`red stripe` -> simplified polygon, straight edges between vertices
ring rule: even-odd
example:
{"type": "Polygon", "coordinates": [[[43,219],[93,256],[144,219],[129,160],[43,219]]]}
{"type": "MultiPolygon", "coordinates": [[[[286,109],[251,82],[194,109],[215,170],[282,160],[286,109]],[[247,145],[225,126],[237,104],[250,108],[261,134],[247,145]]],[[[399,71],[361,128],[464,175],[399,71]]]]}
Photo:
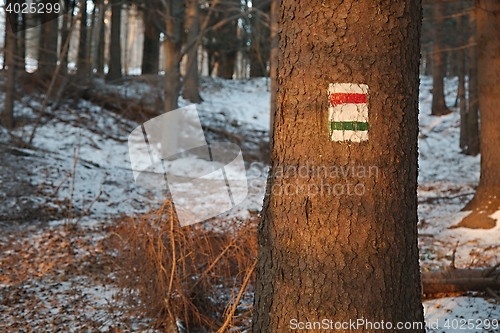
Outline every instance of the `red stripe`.
{"type": "Polygon", "coordinates": [[[330,96],[330,102],[333,107],[337,105],[352,103],[355,104],[366,103],[367,101],[367,96],[366,94],[356,93],[332,93],[330,96]]]}

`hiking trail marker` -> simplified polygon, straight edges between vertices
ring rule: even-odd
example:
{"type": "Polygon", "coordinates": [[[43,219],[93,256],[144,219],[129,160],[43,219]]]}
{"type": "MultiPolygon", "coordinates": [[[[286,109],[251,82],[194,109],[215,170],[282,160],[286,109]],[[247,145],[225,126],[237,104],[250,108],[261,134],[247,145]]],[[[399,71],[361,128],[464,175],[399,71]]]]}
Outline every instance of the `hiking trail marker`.
{"type": "Polygon", "coordinates": [[[368,141],[368,131],[369,127],[368,120],[368,86],[364,84],[344,83],[330,83],[328,91],[329,99],[329,115],[328,122],[330,139],[333,141],[342,142],[346,141],[355,142],[368,141]]]}

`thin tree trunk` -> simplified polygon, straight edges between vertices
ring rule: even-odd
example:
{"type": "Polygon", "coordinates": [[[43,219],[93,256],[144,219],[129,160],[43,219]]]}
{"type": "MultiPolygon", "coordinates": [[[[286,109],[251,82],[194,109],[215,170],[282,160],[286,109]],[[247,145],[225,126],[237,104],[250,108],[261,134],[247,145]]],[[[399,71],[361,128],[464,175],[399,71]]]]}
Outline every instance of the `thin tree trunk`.
{"type": "MultiPolygon", "coordinates": [[[[465,49],[461,49],[457,51],[458,53],[458,72],[459,78],[458,87],[457,98],[459,102],[460,118],[460,134],[459,145],[463,152],[467,146],[469,139],[467,133],[467,110],[465,88],[465,76],[466,68],[465,49]]],[[[459,16],[457,25],[459,31],[466,31],[465,16],[459,16]]],[[[460,46],[465,44],[466,40],[463,36],[459,36],[460,46]]]]}
{"type": "Polygon", "coordinates": [[[18,34],[17,43],[18,41],[18,48],[16,53],[17,57],[17,68],[22,69],[20,70],[25,71],[26,48],[26,26],[27,14],[23,13],[20,16],[20,31],[16,34],[18,34]]]}
{"type": "Polygon", "coordinates": [[[193,103],[200,103],[203,101],[199,93],[198,63],[198,43],[194,42],[198,39],[199,32],[199,15],[198,0],[189,0],[186,15],[187,16],[186,25],[188,29],[187,40],[187,44],[191,46],[187,53],[187,67],[184,86],[183,97],[193,103]]]}
{"type": "MultiPolygon", "coordinates": [[[[6,32],[6,43],[7,47],[4,52],[4,67],[7,66],[4,108],[2,112],[2,122],[3,126],[9,129],[12,129],[14,125],[14,118],[13,114],[15,94],[15,73],[16,63],[15,59],[16,47],[16,37],[11,25],[13,21],[13,24],[17,24],[17,14],[12,12],[8,14],[6,11],[6,23],[11,22],[11,24],[5,24],[6,32]]],[[[7,1],[6,4],[10,3],[14,4],[18,1],[7,1]]]]}
{"type": "Polygon", "coordinates": [[[87,14],[87,0],[81,0],[80,5],[81,17],[80,26],[80,30],[78,52],[77,69],[77,73],[86,77],[90,75],[88,56],[88,40],[87,35],[88,37],[87,14]]]}
{"type": "Polygon", "coordinates": [[[166,25],[166,31],[167,35],[164,43],[166,60],[165,65],[165,113],[178,108],[178,97],[180,90],[180,77],[181,43],[181,32],[182,22],[181,18],[182,12],[181,0],[172,0],[170,3],[169,13],[167,14],[166,25]]]}
{"type": "Polygon", "coordinates": [[[38,71],[40,75],[48,77],[52,76],[54,72],[57,65],[58,55],[58,19],[57,21],[58,13],[43,13],[42,18],[43,22],[47,22],[40,26],[41,31],[40,35],[43,42],[39,51],[40,56],[39,57],[38,71]]]}
{"type": "Polygon", "coordinates": [[[154,16],[156,15],[153,10],[147,10],[144,15],[145,21],[144,40],[142,58],[142,63],[141,70],[142,74],[158,74],[159,66],[160,42],[159,40],[160,36],[160,32],[156,25],[154,21],[154,16]]]}
{"type": "MultiPolygon", "coordinates": [[[[263,77],[267,76],[267,63],[269,59],[270,47],[269,48],[270,29],[263,24],[262,19],[259,14],[255,11],[250,21],[251,23],[251,42],[249,54],[250,64],[250,77],[263,77]]],[[[252,8],[257,8],[265,13],[270,13],[270,7],[267,0],[265,1],[259,0],[252,1],[252,8]],[[261,4],[264,2],[265,5],[261,4]]]]}
{"type": "Polygon", "coordinates": [[[134,8],[135,7],[130,6],[129,9],[129,19],[128,24],[130,28],[129,27],[128,36],[128,40],[127,53],[128,57],[126,65],[126,72],[129,76],[130,74],[130,68],[132,64],[134,57],[134,46],[133,48],[135,37],[135,30],[136,20],[135,18],[137,13],[136,12],[134,8]]]}
{"type": "Polygon", "coordinates": [[[122,77],[121,44],[121,16],[122,0],[111,0],[111,37],[109,45],[109,53],[110,57],[109,62],[109,68],[108,72],[106,76],[106,81],[110,82],[120,80],[122,77]]]}
{"type": "Polygon", "coordinates": [[[440,116],[448,114],[452,112],[451,110],[447,108],[445,101],[444,90],[444,77],[446,72],[445,63],[445,54],[442,50],[444,46],[443,36],[444,10],[445,3],[436,2],[438,3],[434,3],[434,15],[435,19],[434,34],[433,67],[432,71],[433,77],[433,83],[432,94],[433,94],[431,115],[440,116]]]}
{"type": "MultiPolygon", "coordinates": [[[[468,99],[467,126],[467,131],[468,139],[467,148],[464,153],[467,155],[475,156],[479,154],[480,150],[479,123],[478,85],[477,46],[471,46],[468,51],[468,90],[469,94],[468,99]]],[[[469,44],[472,44],[476,42],[476,34],[475,27],[476,25],[475,12],[469,14],[469,26],[472,30],[469,35],[469,44]]]]}
{"type": "MultiPolygon", "coordinates": [[[[270,170],[259,231],[259,259],[253,311],[252,331],[256,333],[277,333],[293,331],[295,322],[321,322],[325,318],[347,323],[358,318],[373,322],[390,322],[393,326],[379,331],[424,333],[417,240],[417,165],[418,107],[421,1],[394,1],[381,3],[370,0],[347,0],[333,3],[320,0],[282,0],[279,43],[278,96],[270,170]],[[419,326],[405,330],[396,328],[396,322],[417,322],[419,326]],[[347,174],[338,174],[340,166],[347,174]]],[[[342,332],[374,332],[373,327],[348,327],[342,332]]],[[[327,322],[328,330],[324,327],[307,330],[311,332],[335,331],[327,322]]]]}
{"type": "Polygon", "coordinates": [[[95,58],[96,59],[95,66],[97,74],[104,74],[104,67],[105,61],[104,57],[105,49],[105,29],[106,31],[105,16],[106,6],[104,0],[100,0],[99,6],[98,25],[98,39],[95,58]]]}
{"type": "Polygon", "coordinates": [[[498,114],[500,107],[500,86],[497,81],[500,76],[500,38],[500,28],[498,24],[498,17],[500,17],[500,2],[496,0],[479,0],[476,7],[477,50],[478,60],[477,64],[478,72],[478,84],[481,133],[480,139],[481,145],[481,169],[479,185],[473,198],[464,209],[472,210],[471,214],[462,220],[459,226],[473,228],[494,228],[497,222],[489,216],[500,208],[500,121],[498,114]]]}

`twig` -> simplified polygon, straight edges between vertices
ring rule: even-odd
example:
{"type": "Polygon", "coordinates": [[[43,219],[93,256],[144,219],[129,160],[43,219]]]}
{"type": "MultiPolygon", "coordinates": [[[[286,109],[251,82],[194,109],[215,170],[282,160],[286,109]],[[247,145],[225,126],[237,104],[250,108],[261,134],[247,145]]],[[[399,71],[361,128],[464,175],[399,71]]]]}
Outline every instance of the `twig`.
{"type": "MultiPolygon", "coordinates": [[[[171,310],[170,303],[170,299],[172,294],[173,286],[173,282],[175,277],[176,263],[177,262],[176,257],[175,235],[174,232],[174,214],[170,214],[170,239],[172,255],[172,260],[170,277],[168,289],[167,294],[165,300],[166,306],[169,316],[171,322],[170,325],[176,325],[176,320],[174,315],[171,310]]],[[[171,206],[170,208],[173,212],[173,204],[169,201],[171,206]]]]}
{"type": "Polygon", "coordinates": [[[55,189],[52,195],[54,197],[56,196],[59,190],[62,185],[71,175],[71,173],[68,173],[65,177],[55,189]]]}
{"type": "Polygon", "coordinates": [[[240,290],[226,319],[223,325],[217,332],[218,333],[224,333],[227,328],[229,325],[235,313],[240,300],[243,294],[256,267],[258,262],[258,258],[257,260],[256,258],[252,266],[248,272],[247,272],[244,280],[240,290]]]}
{"type": "Polygon", "coordinates": [[[76,167],[78,159],[80,145],[78,143],[78,145],[74,150],[73,168],[72,177],[72,182],[70,195],[70,199],[68,213],[68,217],[66,227],[67,229],[71,224],[72,226],[72,217],[73,199],[75,183],[76,173],[76,167]]]}
{"type": "Polygon", "coordinates": [[[449,270],[453,270],[456,269],[455,263],[456,253],[459,243],[459,241],[457,241],[454,247],[452,254],[452,259],[450,264],[448,268],[449,270]]]}
{"type": "Polygon", "coordinates": [[[94,203],[99,199],[102,194],[102,184],[100,190],[99,194],[93,199],[93,200],[87,208],[81,215],[78,220],[74,223],[73,222],[73,226],[78,224],[82,218],[86,216],[86,215],[90,210],[94,203]]]}

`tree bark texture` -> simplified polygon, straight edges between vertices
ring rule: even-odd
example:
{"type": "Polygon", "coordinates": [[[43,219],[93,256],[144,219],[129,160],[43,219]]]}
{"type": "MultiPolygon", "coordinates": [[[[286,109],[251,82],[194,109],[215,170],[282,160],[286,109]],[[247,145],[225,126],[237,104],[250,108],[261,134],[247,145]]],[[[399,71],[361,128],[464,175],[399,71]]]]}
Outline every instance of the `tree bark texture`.
{"type": "Polygon", "coordinates": [[[280,8],[281,0],[271,0],[270,19],[271,19],[270,40],[271,47],[270,52],[270,105],[270,141],[272,145],[273,127],[275,117],[276,109],[277,87],[277,74],[278,66],[279,44],[278,34],[279,28],[279,12],[280,8]]]}
{"type": "MultiPolygon", "coordinates": [[[[270,170],[259,231],[259,258],[253,314],[253,332],[290,332],[291,320],[308,321],[347,321],[363,318],[370,321],[401,322],[423,322],[417,240],[417,144],[421,1],[358,1],[282,0],[280,16],[278,95],[270,170]],[[351,87],[361,84],[368,85],[368,117],[363,129],[368,128],[368,141],[332,141],[329,107],[340,100],[357,100],[358,95],[329,94],[330,83],[351,87]]],[[[343,332],[373,332],[365,326],[343,332]]],[[[332,332],[325,329],[317,329],[313,332],[332,332]]],[[[379,332],[395,332],[391,328],[379,332]]],[[[411,332],[424,332],[423,328],[411,332]]]]}

